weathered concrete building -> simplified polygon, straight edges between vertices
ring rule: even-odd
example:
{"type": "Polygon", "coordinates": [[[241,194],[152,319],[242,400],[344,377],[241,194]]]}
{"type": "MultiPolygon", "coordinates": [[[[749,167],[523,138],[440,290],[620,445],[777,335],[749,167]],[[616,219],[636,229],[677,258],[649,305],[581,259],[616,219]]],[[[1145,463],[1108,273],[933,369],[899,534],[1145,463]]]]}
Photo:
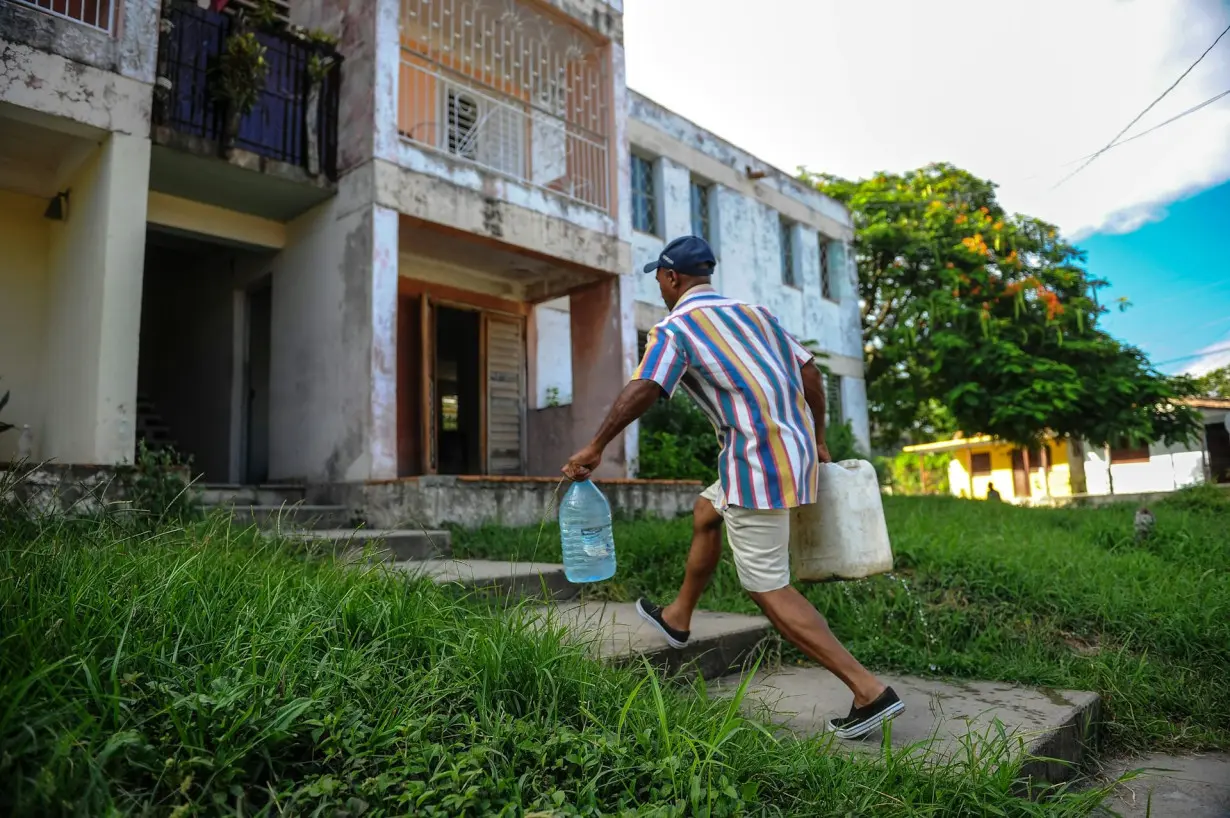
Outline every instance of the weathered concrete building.
{"type": "MultiPolygon", "coordinates": [[[[842,413],[866,439],[857,314],[846,251],[851,222],[842,207],[625,88],[620,0],[297,0],[257,5],[254,0],[0,0],[0,392],[12,390],[4,421],[30,426],[34,459],[110,465],[131,460],[137,440],[174,443],[210,482],[369,483],[430,475],[550,475],[593,432],[637,362],[638,338],[661,315],[651,281],[633,272],[670,236],[695,230],[708,234],[720,254],[719,287],[773,308],[791,330],[830,353],[842,413]],[[263,49],[265,73],[252,75],[252,43],[263,49]],[[254,91],[250,110],[235,107],[245,81],[254,91]],[[239,67],[230,86],[219,85],[218,66],[239,67]]],[[[606,478],[634,475],[637,434],[631,428],[603,463],[606,478]]],[[[18,434],[0,436],[0,462],[17,452],[18,434]]]]}
{"type": "MultiPolygon", "coordinates": [[[[776,314],[788,331],[826,355],[829,423],[849,422],[858,440],[868,448],[869,434],[856,270],[849,247],[854,235],[850,215],[841,204],[637,93],[629,92],[628,126],[632,240],[631,272],[635,283],[635,323],[640,339],[667,314],[653,277],[635,274],[673,237],[690,234],[707,238],[719,259],[713,286],[732,297],[766,306],[776,314]]],[[[543,303],[536,311],[539,377],[534,399],[541,404],[568,400],[576,374],[559,350],[567,348],[569,331],[574,326],[566,300],[543,303]]]]}

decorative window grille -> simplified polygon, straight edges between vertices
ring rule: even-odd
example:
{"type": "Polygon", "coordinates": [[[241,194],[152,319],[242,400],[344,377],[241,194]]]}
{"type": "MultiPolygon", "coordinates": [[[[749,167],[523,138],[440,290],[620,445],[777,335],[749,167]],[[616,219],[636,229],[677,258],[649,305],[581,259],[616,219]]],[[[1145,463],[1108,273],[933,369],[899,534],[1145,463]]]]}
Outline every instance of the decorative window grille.
{"type": "Polygon", "coordinates": [[[605,210],[610,206],[609,157],[610,78],[606,58],[597,41],[580,28],[519,0],[402,0],[399,128],[405,139],[473,161],[490,169],[605,210]],[[458,118],[448,119],[450,99],[464,94],[475,121],[459,143],[454,123],[463,120],[461,108],[456,108],[458,118]]]}

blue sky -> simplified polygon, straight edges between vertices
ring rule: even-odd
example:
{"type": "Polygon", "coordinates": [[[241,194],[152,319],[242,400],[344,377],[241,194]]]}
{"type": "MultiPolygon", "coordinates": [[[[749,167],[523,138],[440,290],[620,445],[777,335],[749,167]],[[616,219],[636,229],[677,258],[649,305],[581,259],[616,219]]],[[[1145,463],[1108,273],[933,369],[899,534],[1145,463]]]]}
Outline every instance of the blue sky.
{"type": "MultiPolygon", "coordinates": [[[[788,172],[801,166],[856,179],[945,160],[995,182],[1004,208],[1051,221],[1090,253],[1090,269],[1114,285],[1107,298],[1126,295],[1137,305],[1126,314],[1107,316],[1107,329],[1148,351],[1156,363],[1229,343],[1230,305],[1229,267],[1218,251],[1230,242],[1230,96],[1104,154],[1071,179],[1062,181],[1087,156],[1101,148],[1184,72],[1230,22],[1230,0],[1018,0],[1002,3],[968,0],[922,3],[912,0],[759,0],[752,14],[743,0],[623,0],[628,85],[788,172]]],[[[1124,137],[1136,136],[1230,88],[1229,35],[1124,137]]],[[[1173,371],[1195,363],[1230,364],[1230,352],[1164,367],[1173,371]]]]}
{"type": "Polygon", "coordinates": [[[1164,371],[1177,371],[1230,358],[1228,353],[1188,357],[1206,348],[1230,348],[1230,184],[1223,184],[1171,205],[1163,219],[1126,234],[1094,234],[1078,242],[1089,253],[1089,271],[1112,282],[1104,292],[1108,301],[1125,295],[1134,305],[1123,313],[1113,309],[1103,323],[1110,332],[1143,348],[1164,371]]]}

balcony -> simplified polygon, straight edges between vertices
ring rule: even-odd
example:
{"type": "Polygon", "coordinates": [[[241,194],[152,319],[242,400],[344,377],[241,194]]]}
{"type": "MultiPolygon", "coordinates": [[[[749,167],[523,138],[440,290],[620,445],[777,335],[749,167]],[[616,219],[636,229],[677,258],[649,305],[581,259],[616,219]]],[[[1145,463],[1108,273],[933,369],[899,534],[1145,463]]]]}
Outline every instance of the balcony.
{"type": "Polygon", "coordinates": [[[262,84],[258,79],[255,103],[247,113],[235,110],[219,89],[219,74],[233,39],[244,33],[235,15],[203,8],[188,0],[171,0],[160,42],[154,116],[154,136],[157,143],[199,154],[221,154],[235,163],[288,177],[287,167],[313,178],[336,179],[338,132],[338,101],[341,57],[330,44],[303,33],[252,26],[267,68],[262,84]]]}
{"type": "Polygon", "coordinates": [[[416,146],[451,155],[490,171],[608,213],[611,209],[610,152],[612,82],[608,61],[599,41],[579,27],[514,0],[403,0],[398,128],[403,138],[416,146]]]}

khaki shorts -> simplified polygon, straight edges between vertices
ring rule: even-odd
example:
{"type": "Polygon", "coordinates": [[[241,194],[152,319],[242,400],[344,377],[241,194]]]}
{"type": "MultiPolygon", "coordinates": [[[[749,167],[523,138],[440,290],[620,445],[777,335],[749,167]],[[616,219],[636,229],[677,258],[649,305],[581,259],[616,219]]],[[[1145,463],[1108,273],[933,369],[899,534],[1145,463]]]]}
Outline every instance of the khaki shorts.
{"type": "Polygon", "coordinates": [[[726,524],[728,539],[740,581],[745,591],[763,593],[783,588],[790,584],[789,538],[790,534],[790,510],[761,510],[726,505],[720,482],[716,482],[703,491],[700,496],[712,503],[726,524]]]}

